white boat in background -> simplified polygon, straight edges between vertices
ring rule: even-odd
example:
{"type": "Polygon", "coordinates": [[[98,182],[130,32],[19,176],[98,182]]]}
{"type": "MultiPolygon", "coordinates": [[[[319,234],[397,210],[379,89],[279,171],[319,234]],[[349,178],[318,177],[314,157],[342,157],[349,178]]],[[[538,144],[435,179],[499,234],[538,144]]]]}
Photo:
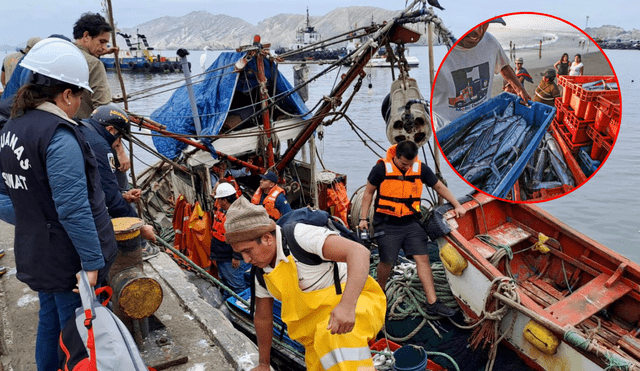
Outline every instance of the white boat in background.
{"type": "MultiPolygon", "coordinates": [[[[386,53],[380,53],[381,52],[372,57],[367,64],[366,67],[387,67],[387,68],[391,67],[391,63],[387,59],[386,53]]],[[[419,60],[417,57],[408,55],[408,48],[405,57],[408,67],[413,68],[419,68],[419,60]]],[[[395,61],[394,65],[397,69],[398,63],[399,62],[395,61]]]]}

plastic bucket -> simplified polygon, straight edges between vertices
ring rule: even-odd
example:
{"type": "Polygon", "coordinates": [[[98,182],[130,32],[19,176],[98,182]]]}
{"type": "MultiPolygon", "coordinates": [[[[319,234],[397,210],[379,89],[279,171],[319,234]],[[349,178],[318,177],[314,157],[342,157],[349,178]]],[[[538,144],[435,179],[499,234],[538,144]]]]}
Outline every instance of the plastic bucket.
{"type": "Polygon", "coordinates": [[[413,345],[408,345],[400,348],[392,353],[395,359],[395,363],[393,369],[395,371],[422,371],[426,370],[428,359],[426,351],[421,347],[413,345]]]}

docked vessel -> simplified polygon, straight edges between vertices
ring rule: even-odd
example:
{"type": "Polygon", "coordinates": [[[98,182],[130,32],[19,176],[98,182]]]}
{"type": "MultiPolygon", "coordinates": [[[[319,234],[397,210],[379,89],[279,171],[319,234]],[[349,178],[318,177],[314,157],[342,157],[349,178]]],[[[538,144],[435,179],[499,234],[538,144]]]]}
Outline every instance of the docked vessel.
{"type": "MultiPolygon", "coordinates": [[[[121,71],[127,71],[153,73],[167,73],[182,72],[183,67],[177,57],[166,57],[154,53],[154,48],[150,46],[145,35],[141,34],[136,34],[136,40],[133,42],[133,36],[128,34],[117,32],[123,38],[127,46],[126,48],[120,48],[118,56],[121,71]]],[[[100,59],[107,70],[116,70],[116,60],[112,53],[104,55],[100,59]]]]}
{"type": "Polygon", "coordinates": [[[461,307],[467,315],[479,322],[481,330],[476,333],[476,345],[480,343],[482,335],[504,341],[534,370],[607,370],[613,368],[637,370],[640,365],[640,343],[637,338],[640,315],[640,266],[575,230],[534,205],[508,203],[477,193],[462,204],[467,211],[464,217],[456,219],[445,208],[435,212],[436,217],[429,226],[443,236],[439,242],[449,284],[461,307]]]}

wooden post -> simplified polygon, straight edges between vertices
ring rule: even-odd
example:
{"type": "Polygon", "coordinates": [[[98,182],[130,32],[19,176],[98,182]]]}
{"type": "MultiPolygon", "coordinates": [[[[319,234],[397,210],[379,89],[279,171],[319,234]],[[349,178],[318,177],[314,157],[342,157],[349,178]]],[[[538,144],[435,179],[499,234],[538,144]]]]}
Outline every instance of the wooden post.
{"type": "Polygon", "coordinates": [[[539,42],[539,59],[541,59],[542,42],[542,41],[541,39],[539,42]]]}
{"type": "MultiPolygon", "coordinates": [[[[120,84],[123,100],[125,110],[128,110],[128,102],[124,82],[122,76],[121,69],[119,61],[119,54],[116,50],[114,53],[114,57],[116,68],[116,70],[120,84]]],[[[116,41],[116,29],[114,21],[113,12],[113,8],[111,2],[111,0],[107,0],[109,21],[111,25],[112,29],[111,33],[112,39],[112,43],[114,48],[117,46],[116,41]]],[[[137,188],[134,166],[133,145],[133,141],[129,138],[130,166],[130,171],[132,180],[133,188],[137,188]]],[[[137,203],[138,215],[142,217],[141,211],[141,207],[139,203],[137,203]]]]}
{"type": "MultiPolygon", "coordinates": [[[[433,51],[433,22],[428,22],[428,42],[429,64],[429,69],[430,87],[432,91],[435,77],[435,71],[433,51]]],[[[438,145],[435,133],[432,133],[433,138],[434,150],[434,162],[436,173],[440,173],[440,159],[439,161],[440,154],[438,150],[438,145]]],[[[444,201],[442,196],[438,195],[438,205],[442,205],[444,201]]],[[[433,6],[429,9],[433,12],[433,6]]]]}

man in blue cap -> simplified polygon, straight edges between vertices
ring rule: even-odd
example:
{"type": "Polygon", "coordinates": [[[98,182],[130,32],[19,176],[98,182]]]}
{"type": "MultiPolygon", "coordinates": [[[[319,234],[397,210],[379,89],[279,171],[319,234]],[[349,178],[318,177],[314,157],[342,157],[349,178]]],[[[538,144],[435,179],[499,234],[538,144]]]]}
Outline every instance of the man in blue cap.
{"type": "Polygon", "coordinates": [[[278,177],[273,171],[267,171],[266,173],[260,175],[261,178],[259,187],[254,194],[251,200],[252,203],[258,205],[263,205],[272,219],[277,220],[283,215],[291,211],[292,210],[286,199],[284,190],[277,185],[278,177]]]}

